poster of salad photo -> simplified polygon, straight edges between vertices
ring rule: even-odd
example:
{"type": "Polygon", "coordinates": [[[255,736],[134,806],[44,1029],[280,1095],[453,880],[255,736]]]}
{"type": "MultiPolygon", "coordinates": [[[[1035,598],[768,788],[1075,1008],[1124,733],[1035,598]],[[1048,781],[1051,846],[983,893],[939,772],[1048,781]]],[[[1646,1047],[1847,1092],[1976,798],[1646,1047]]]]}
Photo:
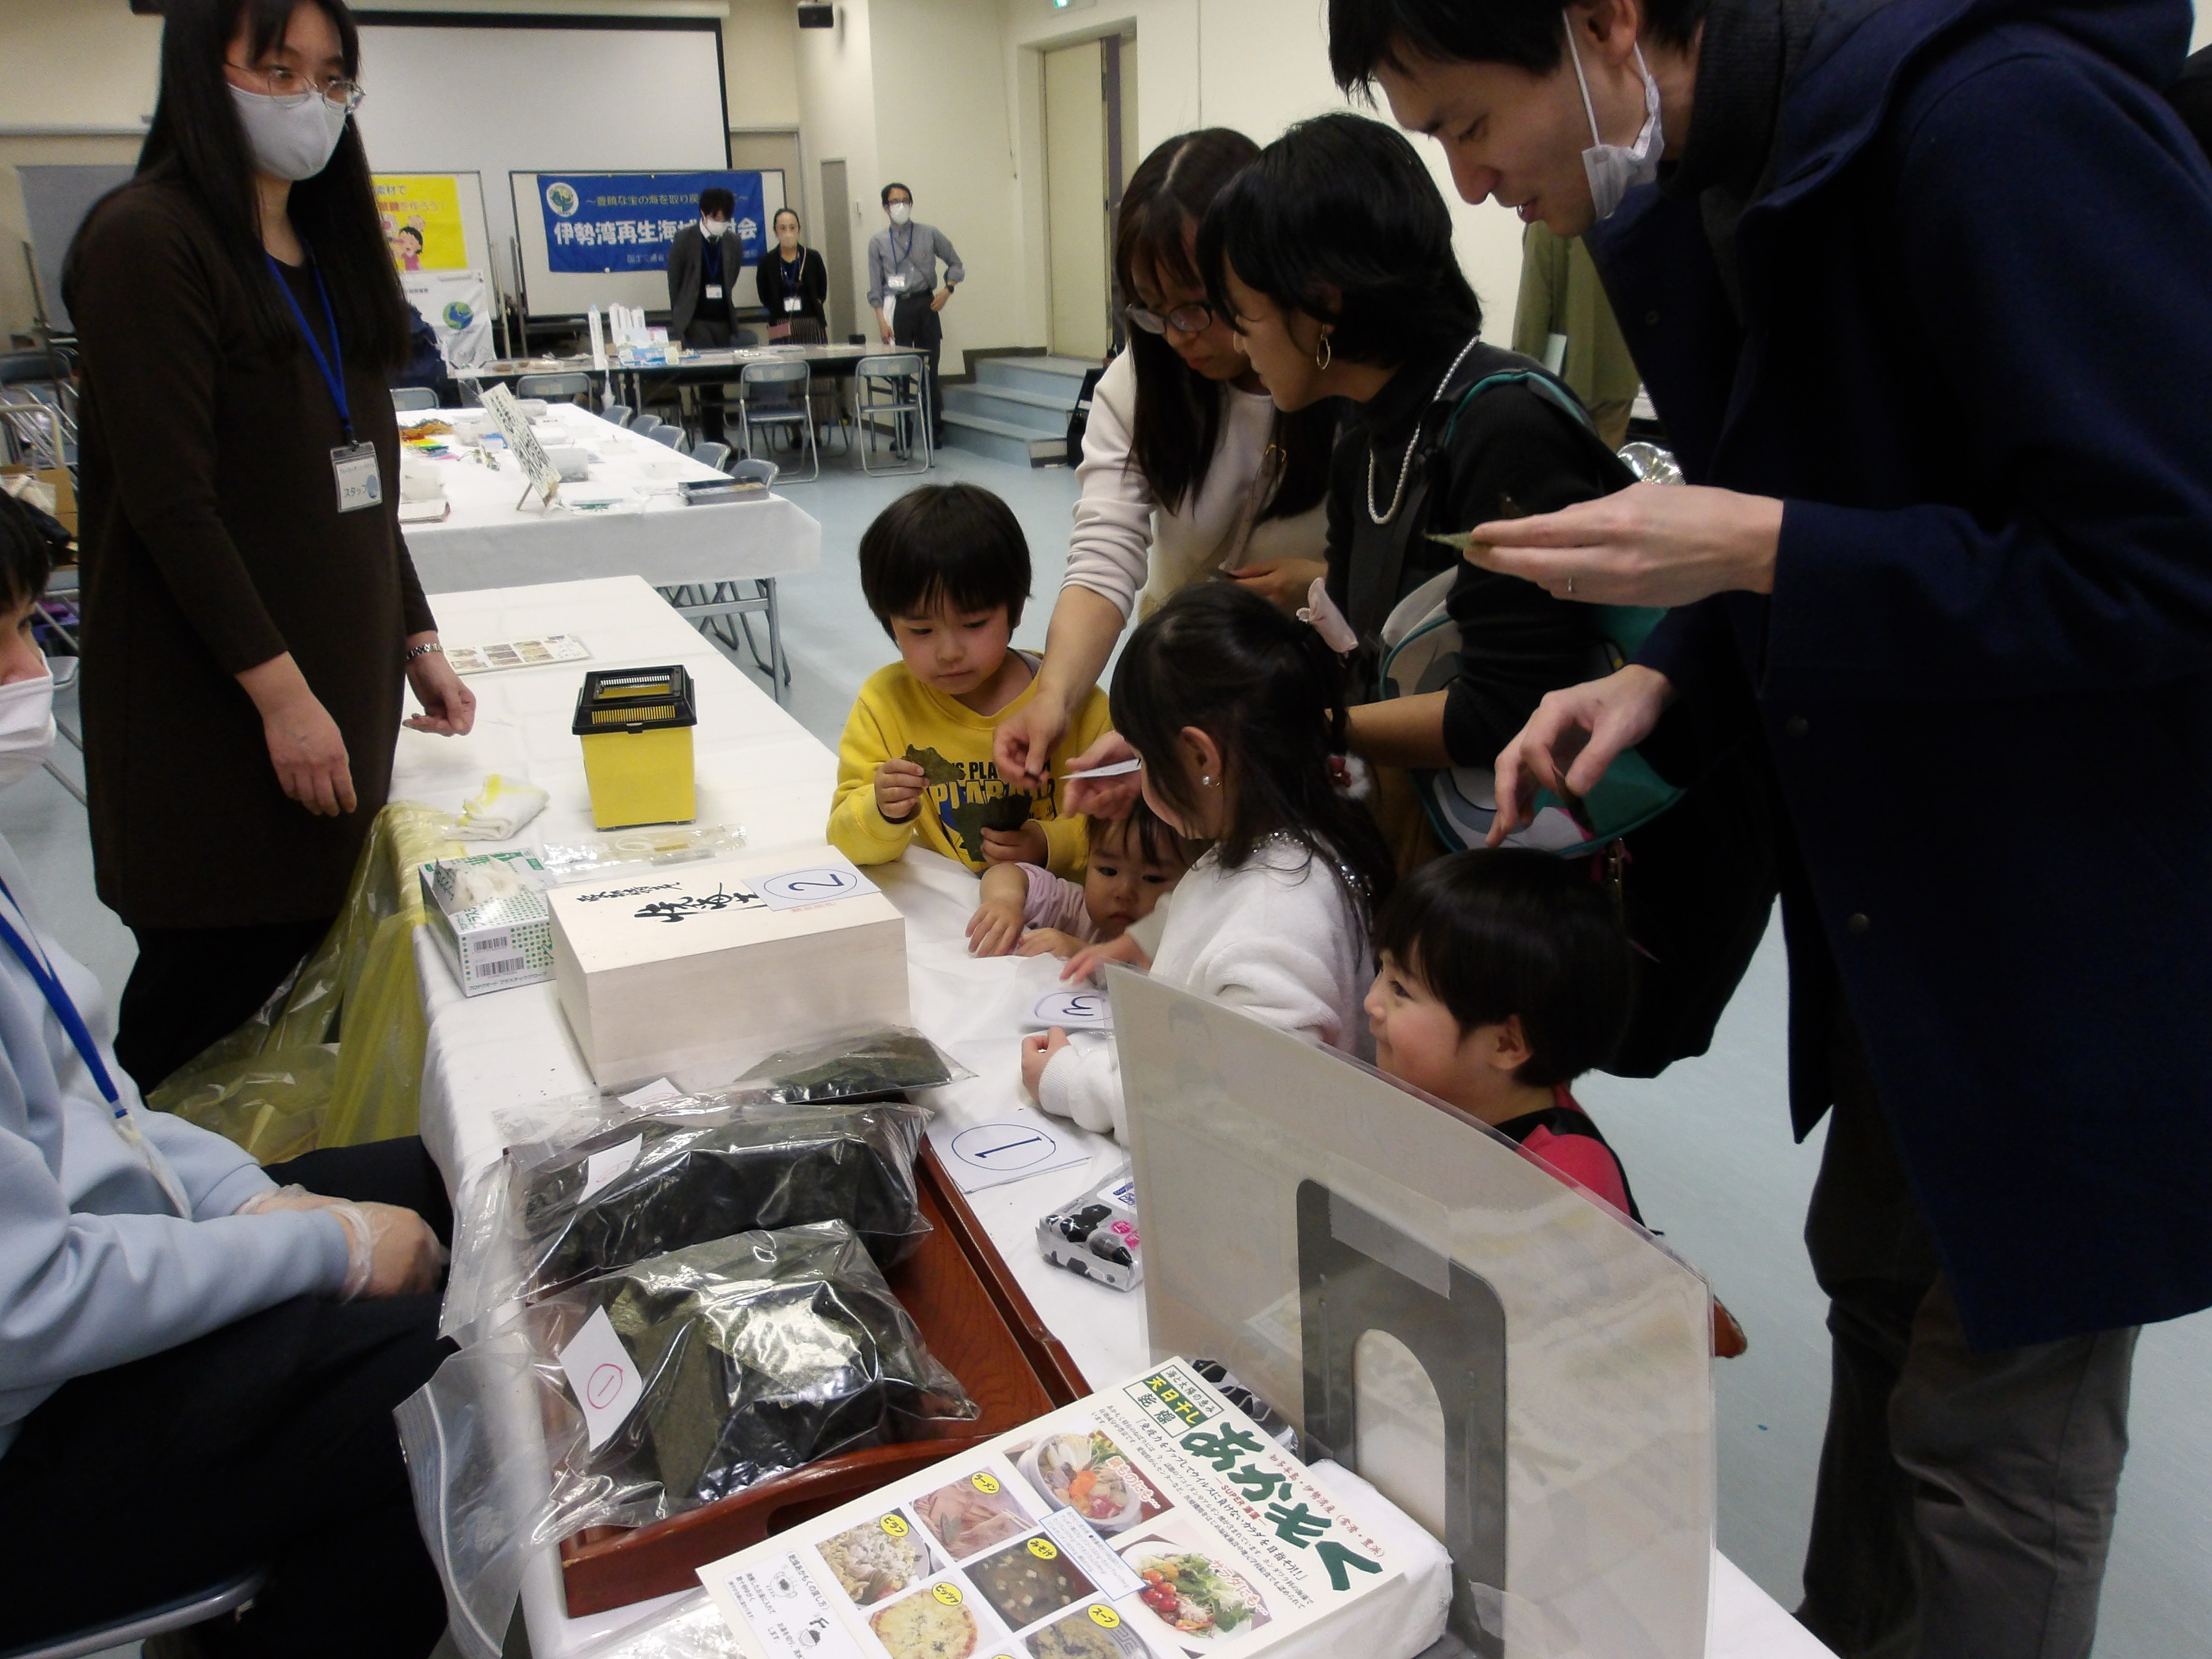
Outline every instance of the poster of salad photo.
{"type": "Polygon", "coordinates": [[[1436,1593],[1413,1582],[1418,1565],[1382,1540],[1319,1479],[1180,1361],[1174,1361],[698,1571],[749,1659],[1226,1659],[1337,1652],[1351,1626],[1389,1616],[1384,1602],[1436,1593]]]}

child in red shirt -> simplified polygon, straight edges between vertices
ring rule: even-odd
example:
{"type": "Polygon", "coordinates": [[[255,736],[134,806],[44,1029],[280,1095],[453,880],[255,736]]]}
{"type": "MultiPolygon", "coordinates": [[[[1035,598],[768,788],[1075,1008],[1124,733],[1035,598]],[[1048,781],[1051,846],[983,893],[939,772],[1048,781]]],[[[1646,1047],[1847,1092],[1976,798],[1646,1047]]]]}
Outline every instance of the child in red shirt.
{"type": "Polygon", "coordinates": [[[1610,1059],[1627,1022],[1634,976],[1630,945],[1589,865],[1523,848],[1461,852],[1427,864],[1401,884],[1376,920],[1381,969],[1364,1003],[1376,1044],[1378,1068],[1480,1119],[1553,1169],[1640,1222],[1620,1162],[1567,1089],[1571,1079],[1610,1059]]]}
{"type": "MultiPolygon", "coordinates": [[[[1525,1153],[1641,1224],[1620,1160],[1568,1090],[1572,1079],[1609,1060],[1628,1023],[1633,982],[1632,948],[1588,860],[1565,860],[1535,850],[1504,848],[1458,853],[1429,863],[1399,884],[1376,919],[1380,970],[1365,1000],[1380,1070],[1468,1113],[1522,1147],[1525,1153]]],[[[1716,1301],[1715,1352],[1726,1357],[1743,1351],[1741,1331],[1716,1301]]]]}

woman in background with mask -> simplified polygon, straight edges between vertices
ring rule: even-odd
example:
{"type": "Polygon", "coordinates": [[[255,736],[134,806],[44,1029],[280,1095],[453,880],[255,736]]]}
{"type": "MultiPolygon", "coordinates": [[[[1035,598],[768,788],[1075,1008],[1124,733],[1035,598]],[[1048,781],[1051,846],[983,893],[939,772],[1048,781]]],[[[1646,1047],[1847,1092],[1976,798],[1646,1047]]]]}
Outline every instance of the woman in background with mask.
{"type": "MultiPolygon", "coordinates": [[[[107,1041],[108,1012],[96,980],[43,927],[21,863],[0,839],[0,1557],[9,1563],[9,1595],[0,1598],[0,1650],[149,1608],[258,1566],[270,1577],[248,1613],[199,1629],[208,1654],[420,1658],[435,1644],[446,1614],[439,1584],[417,1534],[392,1409],[429,1378],[446,1352],[436,1334],[440,1238],[451,1224],[438,1173],[415,1139],[316,1152],[264,1173],[234,1144],[165,1113],[147,1111],[107,1041]],[[113,1528],[119,1512],[139,1546],[85,1556],[86,1540],[113,1528]]],[[[52,675],[31,637],[32,607],[48,575],[49,551],[24,507],[0,495],[0,790],[37,772],[54,745],[52,675]]]]}
{"type": "Polygon", "coordinates": [[[771,223],[777,246],[757,265],[757,292],[768,318],[769,340],[798,343],[819,343],[826,337],[827,323],[824,307],[828,289],[826,269],[819,252],[801,245],[799,217],[788,206],[777,210],[771,223]]]}
{"type": "Polygon", "coordinates": [[[421,701],[416,729],[465,733],[474,703],[441,655],[433,617],[398,531],[398,440],[384,374],[407,353],[408,315],[374,204],[367,158],[352,120],[358,37],[341,0],[172,0],[163,33],[160,100],[134,179],[94,208],[71,250],[64,282],[82,344],[82,500],[87,617],[83,697],[92,836],[99,895],[135,932],[140,956],[122,998],[118,1047],[125,1069],[149,1089],[254,1012],[338,913],[369,824],[386,800],[405,687],[421,701]]]}

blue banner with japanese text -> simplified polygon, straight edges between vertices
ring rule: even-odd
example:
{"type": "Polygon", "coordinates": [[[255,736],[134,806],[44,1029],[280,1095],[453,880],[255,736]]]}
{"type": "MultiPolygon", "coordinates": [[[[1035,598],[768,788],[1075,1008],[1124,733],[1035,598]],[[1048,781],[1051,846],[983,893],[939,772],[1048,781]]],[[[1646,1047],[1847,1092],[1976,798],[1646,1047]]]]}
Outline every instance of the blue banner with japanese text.
{"type": "Polygon", "coordinates": [[[673,236],[698,220],[698,198],[708,187],[728,189],[735,198],[734,227],[743,242],[745,264],[757,264],[763,247],[764,223],[763,176],[758,171],[720,171],[540,174],[538,179],[550,270],[568,273],[633,272],[665,270],[673,236]]]}

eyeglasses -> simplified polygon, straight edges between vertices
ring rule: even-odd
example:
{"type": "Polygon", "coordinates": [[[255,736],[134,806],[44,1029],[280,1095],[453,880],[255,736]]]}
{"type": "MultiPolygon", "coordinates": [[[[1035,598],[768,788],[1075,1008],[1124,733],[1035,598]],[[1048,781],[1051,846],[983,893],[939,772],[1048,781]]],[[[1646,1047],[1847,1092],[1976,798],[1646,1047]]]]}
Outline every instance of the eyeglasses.
{"type": "Polygon", "coordinates": [[[1214,316],[1212,307],[1205,302],[1193,302],[1177,307],[1163,314],[1134,304],[1125,307],[1124,314],[1133,325],[1152,335],[1161,335],[1170,328],[1188,335],[1200,334],[1211,325],[1214,316]]]}
{"type": "Polygon", "coordinates": [[[319,94],[328,102],[349,114],[357,109],[366,94],[357,82],[339,78],[322,82],[280,66],[260,70],[232,64],[228,66],[246,75],[258,77],[264,83],[267,94],[287,106],[296,107],[319,94]]]}

